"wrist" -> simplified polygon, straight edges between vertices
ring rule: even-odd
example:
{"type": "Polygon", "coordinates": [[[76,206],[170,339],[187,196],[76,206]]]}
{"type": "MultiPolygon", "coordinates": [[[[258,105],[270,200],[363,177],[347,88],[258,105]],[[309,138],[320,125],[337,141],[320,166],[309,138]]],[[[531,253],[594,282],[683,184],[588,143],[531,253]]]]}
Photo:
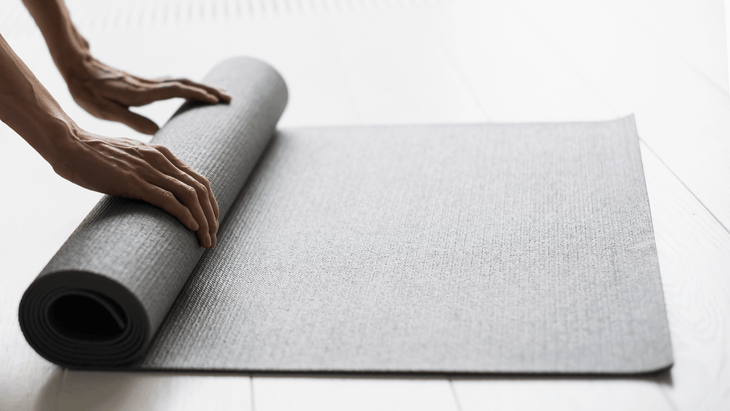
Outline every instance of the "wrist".
{"type": "Polygon", "coordinates": [[[62,165],[66,153],[80,142],[81,138],[81,130],[72,119],[63,113],[45,113],[47,114],[44,118],[37,122],[36,135],[34,139],[37,143],[33,145],[37,152],[55,169],[62,165]]]}
{"type": "Polygon", "coordinates": [[[67,82],[70,77],[80,77],[79,73],[84,73],[87,69],[88,64],[93,60],[88,47],[71,42],[64,44],[55,46],[52,55],[54,62],[62,76],[67,82]]]}
{"type": "Polygon", "coordinates": [[[93,59],[91,55],[88,42],[84,39],[70,20],[71,19],[64,19],[56,26],[52,33],[44,33],[49,50],[55,64],[64,78],[73,73],[78,72],[83,69],[88,62],[93,59]]]}

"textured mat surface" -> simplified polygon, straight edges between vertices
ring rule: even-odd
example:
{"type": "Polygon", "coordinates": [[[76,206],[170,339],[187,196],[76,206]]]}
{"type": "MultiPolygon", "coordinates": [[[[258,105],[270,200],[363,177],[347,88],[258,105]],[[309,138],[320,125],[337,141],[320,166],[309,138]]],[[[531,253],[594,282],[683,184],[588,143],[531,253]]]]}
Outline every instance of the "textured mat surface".
{"type": "Polygon", "coordinates": [[[633,117],[607,123],[567,124],[365,127],[285,130],[279,133],[227,218],[218,246],[204,256],[175,304],[144,364],[143,368],[372,371],[541,372],[637,372],[666,367],[672,358],[653,236],[633,117]]]}
{"type": "Polygon", "coordinates": [[[278,74],[260,62],[240,58],[219,66],[207,80],[234,90],[234,106],[190,107],[167,124],[154,141],[169,146],[210,179],[224,215],[217,247],[203,254],[192,235],[171,217],[144,203],[105,198],[30,287],[21,304],[21,324],[30,343],[45,357],[65,365],[101,368],[302,371],[499,372],[635,373],[671,366],[672,356],[647,196],[633,117],[597,123],[309,128],[273,131],[286,102],[286,89],[278,74]],[[69,300],[105,308],[93,327],[78,327],[85,323],[54,312],[54,298],[71,295],[69,300]]]}

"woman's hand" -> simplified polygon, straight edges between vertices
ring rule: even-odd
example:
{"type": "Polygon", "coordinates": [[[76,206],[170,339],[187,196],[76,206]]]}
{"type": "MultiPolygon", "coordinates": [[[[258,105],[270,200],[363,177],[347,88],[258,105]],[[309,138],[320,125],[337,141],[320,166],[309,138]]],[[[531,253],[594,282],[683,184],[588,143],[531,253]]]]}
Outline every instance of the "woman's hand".
{"type": "Polygon", "coordinates": [[[57,173],[66,179],[83,187],[102,193],[146,201],[165,210],[177,218],[188,228],[196,232],[202,246],[207,248],[215,246],[218,221],[219,210],[208,180],[175,156],[170,150],[163,146],[147,144],[136,140],[121,138],[107,138],[76,129],[70,129],[71,138],[57,138],[64,143],[56,146],[55,153],[47,158],[57,173]]]}
{"type": "Polygon", "coordinates": [[[77,103],[92,115],[102,119],[121,122],[141,133],[154,134],[159,128],[152,120],[128,110],[130,106],[142,106],[156,101],[179,97],[191,100],[209,103],[228,102],[232,99],[224,90],[185,79],[160,79],[150,80],[138,77],[110,67],[93,58],[89,53],[68,63],[59,65],[70,92],[77,103]]]}
{"type": "Polygon", "coordinates": [[[43,35],[55,64],[64,78],[75,101],[89,113],[101,119],[121,122],[142,133],[153,134],[160,128],[149,119],[130,111],[128,107],[145,105],[156,101],[179,97],[191,100],[213,103],[230,101],[231,97],[224,90],[185,79],[169,79],[147,80],[110,67],[98,61],[91,55],[89,43],[79,32],[71,20],[69,13],[63,0],[23,0],[43,35]]]}

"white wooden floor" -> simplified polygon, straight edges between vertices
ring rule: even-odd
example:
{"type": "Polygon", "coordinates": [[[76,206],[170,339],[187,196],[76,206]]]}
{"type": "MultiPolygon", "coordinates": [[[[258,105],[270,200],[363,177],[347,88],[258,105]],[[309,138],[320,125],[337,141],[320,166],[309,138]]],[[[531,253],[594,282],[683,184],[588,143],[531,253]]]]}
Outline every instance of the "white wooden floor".
{"type": "MultiPolygon", "coordinates": [[[[649,378],[475,377],[412,378],[245,375],[92,373],[64,370],[41,359],[25,342],[18,327],[17,308],[23,291],[100,197],[63,181],[13,132],[0,123],[0,368],[0,409],[5,410],[393,410],[584,410],[729,410],[730,406],[730,110],[723,1],[719,0],[133,0],[121,1],[67,0],[73,17],[99,59],[141,75],[202,77],[217,61],[234,54],[254,55],[273,64],[287,79],[291,99],[280,126],[352,124],[557,121],[601,120],[636,113],[676,363],[668,374],[649,378]]],[[[122,126],[94,119],[73,103],[45,48],[41,37],[19,0],[0,0],[0,31],[81,127],[100,134],[143,137],[122,126]]],[[[180,102],[157,103],[140,111],[163,123],[180,102]]]]}

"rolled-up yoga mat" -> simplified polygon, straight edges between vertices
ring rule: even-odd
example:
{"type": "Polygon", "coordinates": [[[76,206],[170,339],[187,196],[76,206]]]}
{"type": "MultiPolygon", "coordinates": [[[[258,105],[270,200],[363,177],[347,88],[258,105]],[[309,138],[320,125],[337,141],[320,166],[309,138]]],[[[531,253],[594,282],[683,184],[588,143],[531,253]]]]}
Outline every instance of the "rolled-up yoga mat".
{"type": "Polygon", "coordinates": [[[572,123],[322,127],[274,130],[288,98],[281,76],[262,62],[241,58],[228,61],[215,68],[205,81],[224,87],[234,96],[231,105],[185,105],[154,138],[209,179],[222,211],[217,247],[204,252],[191,232],[162,210],[138,201],[105,197],[26,291],[20,306],[20,324],[30,344],[43,356],[62,365],[86,369],[484,373],[642,373],[671,366],[672,354],[649,206],[634,117],[602,122],[572,123]]]}
{"type": "MultiPolygon", "coordinates": [[[[166,314],[203,253],[194,233],[166,212],[145,202],[106,196],[90,213],[26,291],[20,304],[20,323],[27,340],[42,356],[58,364],[81,366],[113,366],[130,363],[142,356],[166,314]]],[[[265,63],[250,58],[236,58],[221,63],[203,81],[226,89],[233,97],[231,104],[208,105],[187,102],[152,139],[152,143],[166,146],[177,156],[208,179],[220,208],[220,221],[224,220],[227,212],[274,133],[276,124],[287,104],[287,88],[277,72],[265,63]]]]}

